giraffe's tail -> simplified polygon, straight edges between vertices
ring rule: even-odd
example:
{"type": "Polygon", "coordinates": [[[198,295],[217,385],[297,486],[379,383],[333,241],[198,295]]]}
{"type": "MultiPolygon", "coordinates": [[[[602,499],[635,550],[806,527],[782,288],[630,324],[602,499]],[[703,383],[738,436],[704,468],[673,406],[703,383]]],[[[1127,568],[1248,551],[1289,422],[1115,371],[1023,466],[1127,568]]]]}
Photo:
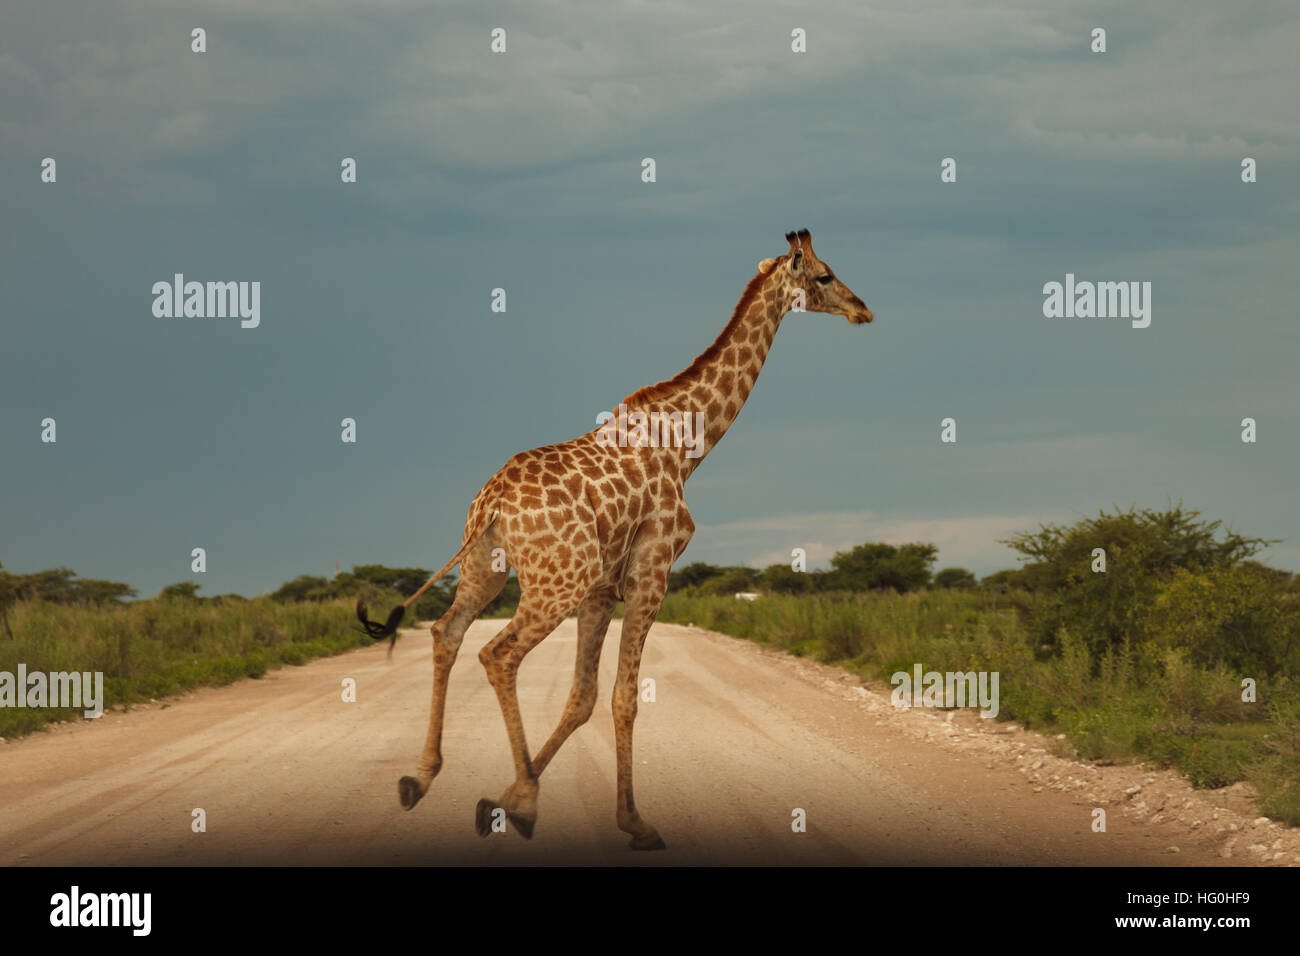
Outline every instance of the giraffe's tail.
{"type": "Polygon", "coordinates": [[[363,599],[359,599],[356,608],[356,614],[362,626],[358,629],[374,640],[390,639],[388,655],[390,659],[396,642],[398,628],[406,612],[423,593],[455,566],[459,564],[496,518],[496,512],[492,511],[473,533],[467,535],[462,546],[443,568],[435,573],[411,596],[392,610],[383,624],[368,619],[367,608],[363,599]]]}
{"type": "Polygon", "coordinates": [[[399,605],[392,610],[386,622],[382,624],[369,620],[367,615],[368,610],[363,600],[359,600],[356,609],[357,616],[362,625],[361,630],[373,639],[380,640],[389,636],[395,644],[396,633],[406,609],[405,605],[399,605]]]}

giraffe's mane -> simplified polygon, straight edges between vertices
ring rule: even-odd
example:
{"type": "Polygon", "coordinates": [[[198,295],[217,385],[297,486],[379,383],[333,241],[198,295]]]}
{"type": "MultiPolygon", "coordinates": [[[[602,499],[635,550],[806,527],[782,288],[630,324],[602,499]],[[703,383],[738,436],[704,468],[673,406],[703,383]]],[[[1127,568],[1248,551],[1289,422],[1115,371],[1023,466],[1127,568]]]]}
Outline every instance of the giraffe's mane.
{"type": "Polygon", "coordinates": [[[642,388],[624,399],[623,404],[630,406],[656,401],[669,396],[682,387],[697,382],[702,369],[716,360],[723,350],[725,341],[729,335],[742,320],[764,282],[774,270],[759,272],[749,281],[736,305],[730,320],[711,345],[698,355],[688,367],[671,378],[642,388]]]}

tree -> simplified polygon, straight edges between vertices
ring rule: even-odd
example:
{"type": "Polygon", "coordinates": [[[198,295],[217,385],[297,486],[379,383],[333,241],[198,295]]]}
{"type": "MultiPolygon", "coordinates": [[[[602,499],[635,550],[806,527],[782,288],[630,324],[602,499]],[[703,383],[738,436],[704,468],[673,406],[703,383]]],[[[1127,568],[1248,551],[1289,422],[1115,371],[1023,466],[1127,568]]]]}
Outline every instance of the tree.
{"type": "Polygon", "coordinates": [[[0,586],[0,592],[5,592],[10,603],[21,601],[41,601],[69,605],[95,605],[107,603],[118,603],[122,598],[136,595],[136,590],[123,583],[97,579],[76,579],[76,573],[70,569],[60,567],[25,575],[12,575],[0,572],[4,579],[0,586]]]}
{"type": "Polygon", "coordinates": [[[71,579],[75,577],[75,572],[70,569],[60,567],[15,577],[15,592],[18,600],[30,600],[47,601],[53,603],[66,603],[72,588],[71,579]]]}
{"type": "Polygon", "coordinates": [[[937,556],[937,547],[931,544],[911,543],[895,547],[885,543],[864,543],[846,552],[838,552],[831,559],[832,570],[827,583],[834,589],[865,590],[891,588],[901,593],[925,587],[931,580],[931,567],[937,556]]]}
{"type": "Polygon", "coordinates": [[[330,583],[325,577],[313,576],[303,574],[292,580],[281,585],[271,596],[272,600],[284,603],[297,603],[307,601],[317,601],[322,600],[330,596],[330,583]]]}
{"type": "Polygon", "coordinates": [[[352,577],[359,582],[382,588],[389,588],[403,595],[413,594],[428,580],[432,572],[422,568],[389,568],[382,565],[369,565],[353,566],[352,577]]]}
{"type": "Polygon", "coordinates": [[[1033,594],[1028,621],[1042,643],[1055,646],[1061,627],[1087,637],[1094,652],[1139,637],[1138,622],[1146,615],[1162,583],[1169,580],[1179,568],[1196,574],[1235,567],[1271,542],[1227,532],[1220,537],[1220,522],[1198,521],[1200,512],[1185,510],[1181,503],[1164,511],[1131,509],[1086,519],[1069,526],[1045,525],[1035,532],[1022,532],[1003,542],[1023,554],[1022,582],[1033,594]],[[1104,552],[1105,570],[1100,570],[1098,549],[1104,552]]]}
{"type": "Polygon", "coordinates": [[[808,573],[795,571],[789,564],[781,563],[772,565],[763,570],[758,577],[758,586],[765,591],[784,594],[798,594],[807,593],[811,588],[812,582],[808,573]]]}
{"type": "Polygon", "coordinates": [[[122,598],[133,596],[137,593],[135,589],[124,583],[105,580],[82,578],[72,582],[65,596],[66,602],[82,605],[98,605],[108,603],[119,603],[122,598]]]}
{"type": "Polygon", "coordinates": [[[934,585],[939,588],[969,589],[976,586],[976,578],[971,572],[963,568],[950,567],[941,570],[934,576],[934,585]]]}
{"type": "Polygon", "coordinates": [[[186,581],[170,585],[162,589],[158,596],[160,599],[203,600],[196,595],[201,585],[191,581],[186,581]]]}
{"type": "Polygon", "coordinates": [[[695,562],[675,571],[670,572],[668,590],[673,591],[696,587],[710,578],[721,574],[725,569],[700,562],[695,562]]]}
{"type": "MultiPolygon", "coordinates": [[[[342,572],[326,583],[323,591],[309,599],[320,600],[336,597],[372,596],[375,590],[391,590],[405,598],[417,592],[430,578],[432,571],[418,567],[392,568],[377,564],[354,565],[350,572],[342,572]]],[[[449,573],[432,584],[411,608],[409,620],[435,620],[449,609],[454,599],[457,578],[449,573]]],[[[318,593],[308,590],[310,596],[318,593]]]]}
{"type": "Polygon", "coordinates": [[[0,619],[10,640],[14,638],[7,615],[9,608],[17,599],[15,581],[15,576],[3,570],[4,565],[0,564],[0,619]]]}
{"type": "Polygon", "coordinates": [[[808,572],[809,582],[809,590],[813,592],[819,592],[833,590],[832,581],[833,572],[822,570],[814,570],[808,572]]]}
{"type": "MultiPolygon", "coordinates": [[[[435,620],[441,617],[451,606],[454,600],[458,578],[454,575],[448,573],[434,583],[413,605],[413,620],[435,620]]],[[[515,582],[514,604],[518,602],[518,592],[517,583],[512,575],[503,589],[502,596],[505,595],[511,583],[515,582]]],[[[421,580],[420,587],[425,582],[421,580]]]]}
{"type": "Polygon", "coordinates": [[[979,588],[999,593],[1005,593],[1011,590],[1024,587],[1023,580],[1024,576],[1023,569],[1005,569],[989,574],[979,581],[979,588]]]}
{"type": "Polygon", "coordinates": [[[1286,588],[1291,575],[1249,560],[1238,566],[1195,572],[1179,568],[1160,585],[1141,623],[1142,634],[1155,648],[1184,648],[1195,663],[1208,667],[1222,661],[1240,673],[1252,674],[1295,673],[1300,666],[1300,607],[1286,588]]]}
{"type": "Polygon", "coordinates": [[[719,573],[707,578],[699,587],[700,594],[731,595],[740,592],[751,592],[757,585],[759,571],[750,567],[735,566],[718,569],[719,573]]]}

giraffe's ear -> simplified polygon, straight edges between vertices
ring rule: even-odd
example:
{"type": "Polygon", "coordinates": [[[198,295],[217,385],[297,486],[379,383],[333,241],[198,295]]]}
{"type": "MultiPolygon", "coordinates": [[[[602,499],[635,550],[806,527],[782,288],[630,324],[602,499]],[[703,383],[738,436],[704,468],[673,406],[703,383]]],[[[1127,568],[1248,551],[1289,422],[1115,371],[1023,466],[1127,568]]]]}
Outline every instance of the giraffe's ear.
{"type": "Polygon", "coordinates": [[[758,262],[757,267],[758,272],[765,275],[770,272],[776,263],[776,260],[772,258],[767,258],[758,262]]]}

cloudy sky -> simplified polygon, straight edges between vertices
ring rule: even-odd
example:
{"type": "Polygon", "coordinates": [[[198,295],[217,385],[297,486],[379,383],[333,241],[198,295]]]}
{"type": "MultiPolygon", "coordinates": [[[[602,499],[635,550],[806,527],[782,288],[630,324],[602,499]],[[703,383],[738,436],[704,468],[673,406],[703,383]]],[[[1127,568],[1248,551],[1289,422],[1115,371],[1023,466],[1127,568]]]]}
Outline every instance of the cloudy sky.
{"type": "Polygon", "coordinates": [[[472,495],[514,452],[578,435],[624,395],[684,368],[720,331],[759,259],[785,252],[784,231],[809,227],[819,253],[878,316],[870,327],[816,314],[788,315],[749,405],[686,489],[698,531],[683,561],[769,564],[804,546],[813,565],[862,540],[936,542],[940,563],[987,573],[1016,563],[999,537],[1115,507],[1185,504],[1246,534],[1286,539],[1263,557],[1300,570],[1297,265],[1300,261],[1300,14],[1293,3],[941,3],[464,3],[244,0],[62,4],[8,0],[0,30],[0,200],[4,345],[0,352],[0,563],[19,573],[59,565],[151,592],[193,578],[209,593],[260,593],[291,577],[366,562],[437,567],[455,551],[472,495]],[[1152,282],[1152,323],[1043,317],[1043,285],[1070,273],[1082,280],[1152,282]],[[190,279],[261,282],[261,320],[155,318],[151,287],[178,272],[190,279]],[[358,183],[340,183],[341,158],[357,158],[358,183]],[[207,549],[208,573],[190,574],[191,548],[207,549]],[[957,419],[957,443],[940,443],[940,419],[957,419]],[[357,444],[340,442],[342,418],[358,421],[357,444]],[[192,28],[207,29],[207,53],[190,52],[192,28]],[[1242,418],[1257,419],[1258,443],[1241,442],[1242,418]],[[1107,29],[1107,52],[1090,52],[1092,28],[1107,29]],[[1241,182],[1242,158],[1257,160],[1258,183],[1241,182]],[[507,313],[489,310],[494,287],[507,289],[507,313]],[[943,158],[956,159],[957,182],[939,182],[943,158]],[[656,159],[657,183],[641,182],[642,158],[656,159]],[[494,27],[506,29],[507,53],[490,52],[494,27]],[[44,418],[57,420],[57,443],[41,443],[44,418]],[[57,160],[57,182],[41,182],[43,158],[57,160]],[[791,52],[793,29],[806,30],[807,53],[791,52]]]}

